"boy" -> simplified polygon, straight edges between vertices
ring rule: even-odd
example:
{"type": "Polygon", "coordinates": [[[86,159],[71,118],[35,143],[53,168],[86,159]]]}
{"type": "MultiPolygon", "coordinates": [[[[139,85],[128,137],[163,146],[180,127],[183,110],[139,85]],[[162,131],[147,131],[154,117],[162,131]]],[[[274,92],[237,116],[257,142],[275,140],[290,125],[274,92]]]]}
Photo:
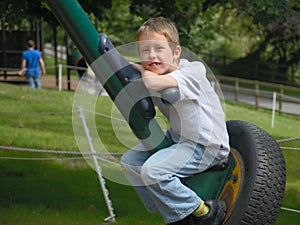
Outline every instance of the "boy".
{"type": "Polygon", "coordinates": [[[228,157],[229,151],[229,143],[224,114],[218,98],[205,75],[206,71],[204,65],[200,62],[190,62],[185,59],[180,59],[181,49],[177,29],[173,23],[162,17],[148,19],[137,32],[138,49],[143,65],[134,65],[141,72],[143,81],[148,90],[157,92],[167,88],[174,87],[178,88],[180,95],[180,100],[171,106],[162,103],[161,99],[154,99],[161,112],[167,117],[170,123],[170,128],[166,134],[173,144],[152,154],[141,144],[126,152],[122,157],[121,162],[126,171],[125,175],[134,188],[149,212],[159,211],[167,224],[172,225],[183,225],[194,224],[217,225],[221,224],[225,216],[226,208],[224,201],[216,200],[203,201],[190,189],[181,183],[180,179],[203,171],[215,165],[221,160],[228,157]]]}
{"type": "Polygon", "coordinates": [[[42,74],[44,75],[46,71],[45,70],[44,62],[40,52],[38,50],[34,49],[35,47],[35,43],[32,39],[27,42],[27,50],[23,52],[22,57],[21,67],[21,71],[26,71],[26,77],[28,81],[29,86],[32,88],[36,88],[41,89],[40,74],[40,66],[41,68],[42,74]]]}

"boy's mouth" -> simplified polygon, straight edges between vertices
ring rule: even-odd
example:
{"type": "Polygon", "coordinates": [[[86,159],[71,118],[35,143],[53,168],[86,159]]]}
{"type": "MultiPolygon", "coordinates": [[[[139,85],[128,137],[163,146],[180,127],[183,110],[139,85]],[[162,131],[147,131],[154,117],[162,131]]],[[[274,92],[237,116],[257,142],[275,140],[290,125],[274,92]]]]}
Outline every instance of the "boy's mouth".
{"type": "Polygon", "coordinates": [[[148,65],[151,66],[157,66],[161,64],[162,63],[156,62],[152,62],[148,65]]]}

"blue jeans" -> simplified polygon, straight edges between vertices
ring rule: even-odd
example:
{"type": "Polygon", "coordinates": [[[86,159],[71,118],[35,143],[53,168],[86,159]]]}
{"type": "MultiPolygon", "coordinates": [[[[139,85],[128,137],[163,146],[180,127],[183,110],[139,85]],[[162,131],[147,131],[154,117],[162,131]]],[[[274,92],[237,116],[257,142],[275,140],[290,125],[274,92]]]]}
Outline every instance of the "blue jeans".
{"type": "Polygon", "coordinates": [[[26,76],[28,83],[28,84],[31,88],[35,88],[36,86],[36,88],[41,89],[40,75],[31,75],[27,74],[26,76]]]}
{"type": "MultiPolygon", "coordinates": [[[[181,220],[192,213],[200,204],[202,200],[198,197],[196,193],[186,186],[181,183],[180,178],[184,178],[203,171],[216,164],[220,159],[218,155],[207,150],[201,145],[186,139],[179,142],[179,137],[173,134],[174,144],[167,148],[162,149],[153,154],[146,150],[144,146],[140,144],[127,152],[122,156],[121,163],[125,170],[125,176],[132,185],[149,212],[159,211],[166,223],[170,223],[181,220]]],[[[170,137],[169,133],[166,134],[170,137]]]]}

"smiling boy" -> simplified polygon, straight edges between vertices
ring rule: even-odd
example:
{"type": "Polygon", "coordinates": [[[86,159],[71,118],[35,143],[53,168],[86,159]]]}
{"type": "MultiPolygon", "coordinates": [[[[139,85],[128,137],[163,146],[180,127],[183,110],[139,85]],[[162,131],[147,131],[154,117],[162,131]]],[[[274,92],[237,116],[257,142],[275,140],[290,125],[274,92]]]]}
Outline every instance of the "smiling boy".
{"type": "Polygon", "coordinates": [[[205,201],[199,198],[195,192],[181,183],[181,179],[206,170],[229,156],[229,140],[226,128],[225,117],[218,97],[207,79],[205,66],[200,61],[190,62],[185,59],[180,59],[181,51],[177,29],[173,23],[162,17],[148,19],[137,32],[138,49],[142,64],[134,66],[141,72],[143,81],[148,90],[157,92],[172,87],[179,88],[179,100],[171,106],[163,103],[161,99],[153,99],[156,104],[169,121],[170,129],[165,133],[172,143],[169,147],[160,150],[153,154],[144,145],[140,144],[127,152],[122,157],[121,162],[126,171],[125,175],[134,188],[149,212],[159,211],[167,224],[172,225],[186,225],[191,224],[220,225],[225,218],[226,206],[223,201],[214,199],[205,201]]]}

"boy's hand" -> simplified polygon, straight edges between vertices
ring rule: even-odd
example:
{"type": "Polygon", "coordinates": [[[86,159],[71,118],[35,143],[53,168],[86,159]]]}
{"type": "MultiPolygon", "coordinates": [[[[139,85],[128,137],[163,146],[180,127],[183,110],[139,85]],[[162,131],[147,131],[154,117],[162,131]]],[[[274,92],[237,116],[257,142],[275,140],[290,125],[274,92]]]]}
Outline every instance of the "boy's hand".
{"type": "Polygon", "coordinates": [[[142,72],[144,69],[142,65],[136,63],[130,62],[131,65],[136,69],[142,73],[142,72]]]}
{"type": "Polygon", "coordinates": [[[159,76],[159,75],[155,73],[148,70],[145,70],[143,66],[139,64],[135,63],[130,63],[134,68],[141,72],[142,77],[145,78],[143,77],[155,76],[159,76]]]}
{"type": "Polygon", "coordinates": [[[173,87],[177,87],[177,82],[173,77],[168,74],[164,75],[158,75],[158,74],[148,70],[145,70],[142,65],[134,63],[131,63],[133,67],[141,72],[141,75],[144,83],[147,89],[153,91],[160,91],[167,88],[173,87]]]}

